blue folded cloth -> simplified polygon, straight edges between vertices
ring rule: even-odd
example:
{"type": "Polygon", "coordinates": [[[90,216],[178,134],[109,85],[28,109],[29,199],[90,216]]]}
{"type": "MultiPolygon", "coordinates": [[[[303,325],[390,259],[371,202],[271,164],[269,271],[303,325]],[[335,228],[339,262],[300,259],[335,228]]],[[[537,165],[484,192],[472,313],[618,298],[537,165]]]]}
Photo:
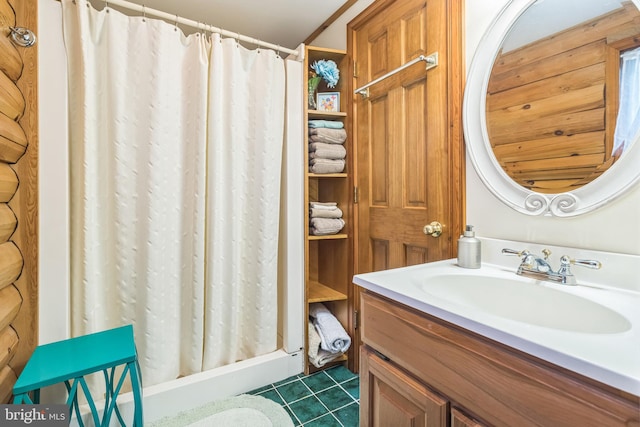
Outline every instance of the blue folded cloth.
{"type": "Polygon", "coordinates": [[[308,127],[311,128],[325,128],[340,129],[344,127],[343,123],[339,121],[325,120],[312,120],[308,121],[308,127]]]}
{"type": "Polygon", "coordinates": [[[351,343],[351,339],[340,323],[328,309],[321,303],[314,303],[309,305],[309,314],[321,340],[320,348],[331,353],[343,353],[347,351],[351,343]]]}

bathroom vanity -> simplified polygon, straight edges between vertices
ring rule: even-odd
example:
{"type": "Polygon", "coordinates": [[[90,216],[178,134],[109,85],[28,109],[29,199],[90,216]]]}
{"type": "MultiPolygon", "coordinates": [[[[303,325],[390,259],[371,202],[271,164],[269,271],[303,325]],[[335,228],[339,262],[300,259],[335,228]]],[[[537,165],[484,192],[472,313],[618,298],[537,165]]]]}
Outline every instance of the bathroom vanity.
{"type": "Polygon", "coordinates": [[[361,426],[368,426],[582,426],[640,426],[638,319],[632,307],[640,301],[637,294],[580,286],[558,288],[562,286],[519,277],[511,270],[484,264],[480,270],[473,271],[457,267],[454,259],[435,263],[355,276],[354,282],[364,288],[361,297],[362,345],[361,352],[361,426]],[[595,311],[593,306],[583,306],[597,318],[592,323],[584,317],[579,304],[602,304],[602,312],[595,311]],[[457,288],[456,283],[465,283],[466,278],[478,281],[479,292],[474,295],[468,287],[457,288]],[[561,309],[563,314],[545,319],[544,299],[548,299],[551,312],[561,309]],[[510,275],[517,293],[509,293],[507,288],[510,275]],[[564,319],[572,318],[585,319],[584,323],[564,319]],[[501,304],[512,308],[499,312],[501,304]],[[481,292],[487,294],[486,302],[482,302],[481,292]],[[533,314],[538,310],[540,322],[533,314]]]}

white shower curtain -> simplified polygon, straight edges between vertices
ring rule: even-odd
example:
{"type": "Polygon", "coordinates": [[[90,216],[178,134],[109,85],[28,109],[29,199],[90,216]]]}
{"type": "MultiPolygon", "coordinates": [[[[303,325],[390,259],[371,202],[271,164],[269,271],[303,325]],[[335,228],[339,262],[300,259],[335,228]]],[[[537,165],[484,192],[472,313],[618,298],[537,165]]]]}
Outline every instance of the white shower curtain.
{"type": "Polygon", "coordinates": [[[204,368],[208,369],[276,350],[277,340],[277,267],[280,183],[284,125],[285,74],[283,61],[271,50],[247,50],[231,39],[222,40],[218,34],[212,36],[208,153],[207,249],[208,267],[207,271],[204,368]]]}
{"type": "Polygon", "coordinates": [[[175,26],[158,20],[129,17],[111,9],[97,11],[84,0],[62,0],[69,78],[71,198],[71,320],[73,337],[133,322],[145,387],[276,349],[276,266],[280,172],[283,127],[284,79],[283,61],[271,51],[250,52],[229,40],[211,42],[199,34],[185,36],[175,26]]]}

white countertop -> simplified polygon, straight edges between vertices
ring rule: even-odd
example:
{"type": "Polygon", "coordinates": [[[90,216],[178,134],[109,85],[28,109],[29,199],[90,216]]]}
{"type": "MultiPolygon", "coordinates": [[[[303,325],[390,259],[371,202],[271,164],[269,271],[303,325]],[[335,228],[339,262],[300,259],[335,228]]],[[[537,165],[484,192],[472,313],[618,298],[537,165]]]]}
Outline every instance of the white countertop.
{"type": "MultiPolygon", "coordinates": [[[[352,282],[364,288],[423,312],[432,315],[486,337],[624,391],[640,396],[640,292],[597,285],[578,280],[579,286],[569,286],[523,278],[515,274],[518,258],[510,258],[514,267],[484,263],[480,269],[464,269],[459,267],[455,259],[384,271],[356,275],[352,282]],[[588,317],[589,311],[572,311],[572,307],[562,307],[565,299],[570,306],[573,297],[588,304],[596,304],[606,312],[613,311],[623,320],[610,329],[598,330],[594,333],[574,327],[556,328],[543,322],[514,320],[502,314],[497,314],[478,308],[468,295],[452,292],[451,296],[430,292],[429,285],[444,276],[450,277],[458,275],[469,275],[493,277],[508,284],[512,278],[515,286],[535,286],[535,296],[525,308],[535,316],[538,306],[542,317],[547,302],[554,309],[561,306],[560,313],[547,311],[562,323],[563,315],[574,316],[574,325],[580,325],[580,317],[588,317]]],[[[501,301],[509,301],[504,295],[502,299],[499,291],[489,297],[496,300],[490,304],[499,308],[501,301]]]]}

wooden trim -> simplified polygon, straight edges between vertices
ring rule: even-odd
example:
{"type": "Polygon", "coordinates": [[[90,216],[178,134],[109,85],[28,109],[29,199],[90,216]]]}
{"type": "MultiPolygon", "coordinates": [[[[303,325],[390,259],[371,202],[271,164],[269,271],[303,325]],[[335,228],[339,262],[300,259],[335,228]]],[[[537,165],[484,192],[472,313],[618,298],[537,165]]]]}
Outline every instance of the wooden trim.
{"type": "Polygon", "coordinates": [[[304,40],[303,44],[310,44],[324,31],[334,22],[339,18],[350,8],[359,0],[348,0],[337,10],[315,30],[304,40]]]}
{"type": "Polygon", "coordinates": [[[451,259],[457,255],[457,235],[456,231],[461,232],[464,228],[466,221],[466,168],[465,147],[463,127],[463,109],[464,87],[466,77],[464,33],[465,0],[448,0],[447,9],[449,62],[448,73],[448,95],[449,139],[451,152],[449,156],[450,165],[449,169],[450,173],[449,180],[452,193],[450,197],[451,222],[449,226],[450,230],[449,236],[452,240],[449,246],[451,259]]]}

